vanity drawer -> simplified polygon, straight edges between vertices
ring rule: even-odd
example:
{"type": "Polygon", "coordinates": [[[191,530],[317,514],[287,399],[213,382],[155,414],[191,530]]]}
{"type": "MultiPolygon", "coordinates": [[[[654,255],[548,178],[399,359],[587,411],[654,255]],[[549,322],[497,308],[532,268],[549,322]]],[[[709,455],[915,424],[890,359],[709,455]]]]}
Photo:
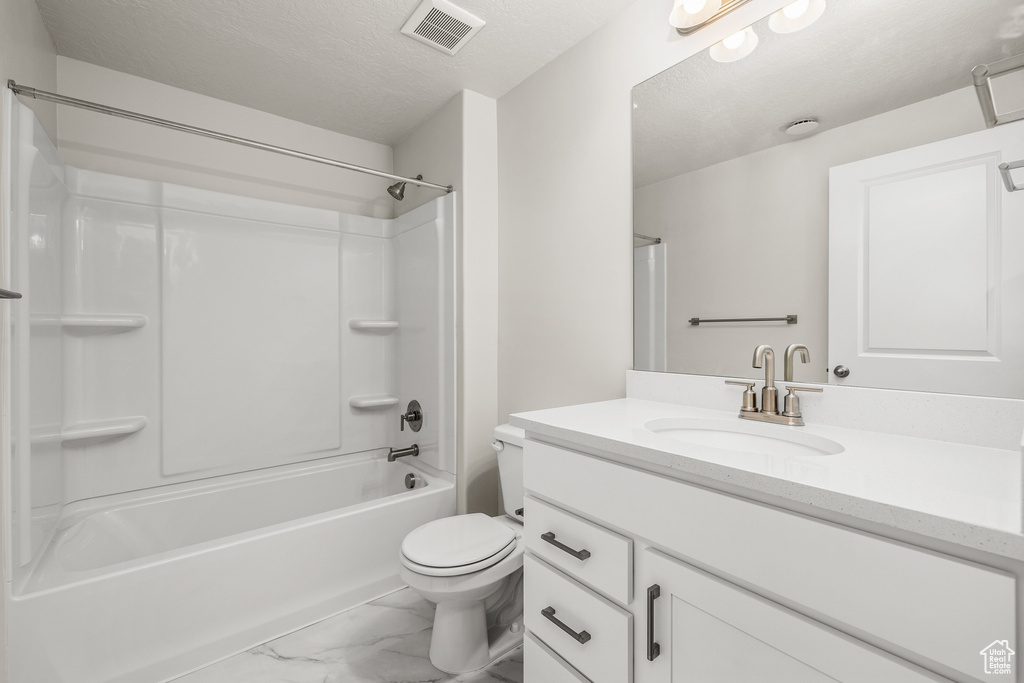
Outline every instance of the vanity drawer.
{"type": "Polygon", "coordinates": [[[567,663],[557,654],[531,633],[526,633],[524,637],[524,681],[531,683],[590,683],[586,678],[567,663]]]}
{"type": "Polygon", "coordinates": [[[1016,578],[999,570],[890,539],[765,505],[577,452],[529,440],[525,447],[524,483],[527,490],[603,520],[679,557],[754,590],[847,632],[872,635],[871,644],[886,649],[888,643],[973,677],[977,675],[979,649],[972,643],[990,643],[995,637],[1017,643],[1016,578]]]}
{"type": "Polygon", "coordinates": [[[629,683],[632,679],[630,652],[632,640],[632,618],[631,614],[593,592],[531,555],[524,557],[525,586],[524,611],[526,628],[594,683],[629,683]]]}
{"type": "Polygon", "coordinates": [[[568,574],[624,605],[630,603],[632,590],[632,541],[603,527],[539,500],[527,496],[526,505],[528,510],[525,532],[527,549],[568,574]]]}

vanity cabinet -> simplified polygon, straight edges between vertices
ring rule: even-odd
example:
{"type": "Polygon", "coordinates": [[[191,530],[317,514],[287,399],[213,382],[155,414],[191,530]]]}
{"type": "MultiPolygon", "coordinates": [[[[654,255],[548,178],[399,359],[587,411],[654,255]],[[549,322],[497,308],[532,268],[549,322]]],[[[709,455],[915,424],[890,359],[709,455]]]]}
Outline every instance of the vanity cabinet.
{"type": "Polygon", "coordinates": [[[986,681],[979,651],[996,639],[1016,643],[1016,579],[1013,574],[926,549],[752,501],[582,452],[529,438],[525,445],[526,533],[525,627],[555,661],[594,683],[666,683],[670,681],[986,681]],[[542,613],[550,606],[571,634],[542,613]],[[586,643],[572,637],[586,631],[586,643]]]}
{"type": "Polygon", "coordinates": [[[644,630],[642,651],[638,650],[637,683],[664,683],[770,681],[785,683],[823,683],[831,681],[885,681],[889,683],[918,683],[941,680],[864,643],[690,565],[649,548],[638,559],[644,567],[638,578],[645,584],[646,608],[651,618],[644,630]]]}

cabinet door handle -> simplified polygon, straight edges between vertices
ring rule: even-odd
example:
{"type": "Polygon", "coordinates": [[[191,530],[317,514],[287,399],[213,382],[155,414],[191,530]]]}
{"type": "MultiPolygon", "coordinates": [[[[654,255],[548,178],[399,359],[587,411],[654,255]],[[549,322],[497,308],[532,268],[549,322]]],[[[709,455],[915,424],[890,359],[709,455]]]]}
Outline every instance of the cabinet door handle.
{"type": "Polygon", "coordinates": [[[592,555],[587,549],[575,550],[564,544],[556,540],[556,535],[552,532],[547,532],[541,535],[541,539],[553,545],[563,551],[582,561],[587,559],[592,555]]]}
{"type": "Polygon", "coordinates": [[[578,642],[582,644],[587,643],[592,637],[585,629],[577,633],[564,623],[554,616],[556,611],[551,605],[541,610],[541,614],[563,631],[572,637],[578,642]]]}
{"type": "Polygon", "coordinates": [[[22,299],[22,294],[18,292],[4,289],[0,288],[0,299],[22,299]]]}
{"type": "Polygon", "coordinates": [[[660,595],[660,585],[654,584],[647,589],[647,660],[652,661],[660,655],[660,645],[655,641],[654,608],[654,602],[660,595]]]}

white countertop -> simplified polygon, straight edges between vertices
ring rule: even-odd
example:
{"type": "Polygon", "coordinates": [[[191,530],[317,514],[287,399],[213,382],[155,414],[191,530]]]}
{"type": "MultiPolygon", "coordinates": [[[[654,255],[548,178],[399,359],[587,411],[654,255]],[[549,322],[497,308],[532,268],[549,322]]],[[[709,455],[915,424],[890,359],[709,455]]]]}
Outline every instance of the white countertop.
{"type": "Polygon", "coordinates": [[[1024,561],[1024,536],[1022,532],[1022,452],[824,425],[793,427],[741,421],[736,413],[628,398],[511,415],[510,423],[536,436],[565,441],[625,458],[637,467],[658,466],[677,472],[681,478],[693,475],[1012,558],[1024,561]],[[731,451],[681,442],[645,429],[645,422],[663,418],[707,418],[729,420],[779,430],[794,430],[839,442],[846,450],[834,455],[767,455],[731,451]]]}

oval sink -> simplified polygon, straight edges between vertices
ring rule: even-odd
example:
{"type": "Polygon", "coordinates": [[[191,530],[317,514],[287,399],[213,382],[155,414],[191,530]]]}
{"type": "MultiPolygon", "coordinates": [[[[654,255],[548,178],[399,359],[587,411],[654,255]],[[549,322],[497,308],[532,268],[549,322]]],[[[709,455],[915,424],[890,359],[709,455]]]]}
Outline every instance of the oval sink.
{"type": "Polygon", "coordinates": [[[643,426],[650,432],[673,440],[698,446],[751,454],[789,456],[798,455],[833,455],[841,453],[845,450],[841,444],[830,439],[801,431],[797,428],[769,425],[743,421],[706,418],[665,418],[647,421],[643,426]]]}

